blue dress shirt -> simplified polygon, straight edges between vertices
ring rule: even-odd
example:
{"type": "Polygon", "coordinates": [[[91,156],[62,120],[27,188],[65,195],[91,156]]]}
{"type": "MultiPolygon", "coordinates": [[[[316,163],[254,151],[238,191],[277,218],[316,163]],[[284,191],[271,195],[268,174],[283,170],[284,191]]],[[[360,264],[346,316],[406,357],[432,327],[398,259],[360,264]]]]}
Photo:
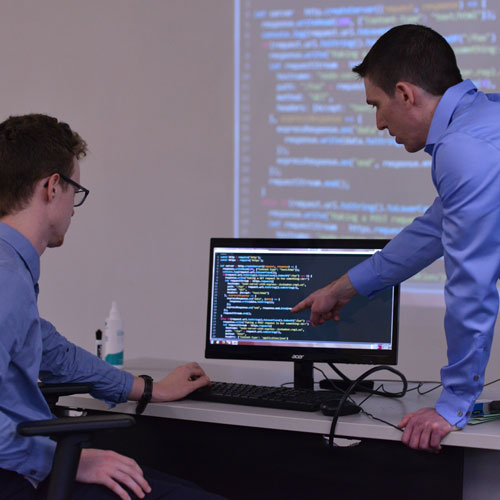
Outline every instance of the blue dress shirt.
{"type": "Polygon", "coordinates": [[[24,437],[17,434],[16,426],[21,421],[53,418],[37,384],[38,378],[47,383],[70,382],[89,382],[94,384],[93,396],[114,403],[125,401],[132,387],[133,376],[129,373],[121,371],[71,343],[58,333],[52,324],[40,318],[37,306],[38,282],[40,271],[40,259],[34,247],[23,235],[8,225],[0,223],[0,467],[17,472],[36,482],[44,479],[51,471],[55,444],[47,437],[24,437]]]}
{"type": "Polygon", "coordinates": [[[496,284],[500,274],[500,94],[486,94],[479,92],[469,79],[448,89],[441,98],[434,114],[424,150],[432,156],[432,179],[439,195],[423,216],[417,218],[397,235],[383,250],[349,271],[350,280],[360,295],[373,295],[385,288],[401,282],[414,275],[440,256],[444,256],[446,277],[445,290],[446,313],[444,323],[448,349],[448,365],[440,370],[443,389],[435,409],[454,426],[463,427],[469,419],[474,402],[482,391],[485,370],[489,357],[499,301],[496,284]]]}

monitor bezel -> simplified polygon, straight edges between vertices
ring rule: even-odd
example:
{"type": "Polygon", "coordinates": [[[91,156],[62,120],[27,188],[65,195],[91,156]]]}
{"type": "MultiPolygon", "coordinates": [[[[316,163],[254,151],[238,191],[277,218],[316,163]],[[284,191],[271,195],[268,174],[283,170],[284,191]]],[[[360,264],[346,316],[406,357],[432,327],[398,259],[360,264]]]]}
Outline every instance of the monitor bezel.
{"type": "MultiPolygon", "coordinates": [[[[293,248],[304,249],[308,248],[343,249],[381,249],[391,240],[383,239],[348,239],[344,238],[334,239],[295,239],[273,238],[211,238],[210,247],[207,318],[205,352],[205,359],[230,359],[276,361],[304,361],[375,365],[396,365],[398,360],[399,320],[400,286],[394,285],[393,327],[393,337],[392,348],[387,350],[334,348],[265,346],[255,346],[215,344],[210,343],[211,323],[212,289],[214,249],[218,247],[239,248],[263,248],[282,249],[293,248]]],[[[332,280],[337,277],[332,276],[332,280]]]]}

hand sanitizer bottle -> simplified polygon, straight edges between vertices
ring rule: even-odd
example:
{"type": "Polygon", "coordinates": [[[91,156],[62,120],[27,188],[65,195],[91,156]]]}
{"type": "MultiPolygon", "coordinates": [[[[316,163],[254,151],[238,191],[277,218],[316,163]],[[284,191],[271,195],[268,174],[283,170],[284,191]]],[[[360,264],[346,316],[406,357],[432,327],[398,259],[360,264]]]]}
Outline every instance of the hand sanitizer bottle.
{"type": "Polygon", "coordinates": [[[104,335],[104,347],[105,361],[118,368],[123,368],[124,341],[124,335],[122,321],[119,314],[116,301],[113,301],[109,315],[105,322],[104,335]]]}

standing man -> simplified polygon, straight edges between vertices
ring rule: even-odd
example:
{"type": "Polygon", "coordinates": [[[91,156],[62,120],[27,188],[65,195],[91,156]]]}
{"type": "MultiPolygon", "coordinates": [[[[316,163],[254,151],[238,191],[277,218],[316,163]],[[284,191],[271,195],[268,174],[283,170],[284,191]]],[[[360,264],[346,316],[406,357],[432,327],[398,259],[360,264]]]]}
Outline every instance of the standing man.
{"type": "Polygon", "coordinates": [[[311,308],[311,324],[317,325],[331,319],[339,321],[339,309],[357,294],[369,296],[409,278],[443,255],[446,275],[445,294],[446,311],[444,324],[448,348],[448,364],[440,371],[443,389],[435,408],[427,408],[405,415],[399,426],[404,429],[402,441],[412,448],[436,452],[441,449],[440,440],[452,430],[464,427],[469,419],[475,401],[482,390],[498,309],[497,281],[500,276],[500,95],[480,93],[470,80],[463,81],[452,49],[443,37],[428,27],[417,25],[403,25],[391,29],[376,42],[362,62],[352,70],[363,78],[367,103],[376,108],[376,122],[379,130],[388,129],[390,135],[410,153],[423,149],[432,156],[432,177],[438,196],[428,210],[404,229],[382,250],[325,287],[313,293],[294,307],[292,313],[311,308]]]}
{"type": "MultiPolygon", "coordinates": [[[[12,117],[0,124],[0,499],[26,500],[43,498],[44,481],[50,473],[56,444],[47,437],[24,437],[17,434],[16,427],[21,421],[51,418],[51,413],[37,385],[38,378],[47,383],[68,382],[88,382],[93,384],[93,396],[114,404],[128,400],[141,400],[142,406],[150,400],[159,402],[180,399],[199,387],[209,384],[209,379],[195,362],[176,368],[170,375],[152,384],[152,400],[148,388],[151,382],[115,368],[71,343],[58,333],[54,326],[40,317],[37,306],[40,257],[47,248],[62,246],[75,207],[82,205],[89,192],[80,185],[80,159],[86,155],[86,143],[66,124],[44,114],[12,117]]],[[[82,500],[148,498],[155,499],[186,499],[213,500],[221,498],[207,493],[192,484],[160,474],[145,478],[141,469],[134,460],[110,451],[83,449],[79,463],[73,498],[82,500]]]]}

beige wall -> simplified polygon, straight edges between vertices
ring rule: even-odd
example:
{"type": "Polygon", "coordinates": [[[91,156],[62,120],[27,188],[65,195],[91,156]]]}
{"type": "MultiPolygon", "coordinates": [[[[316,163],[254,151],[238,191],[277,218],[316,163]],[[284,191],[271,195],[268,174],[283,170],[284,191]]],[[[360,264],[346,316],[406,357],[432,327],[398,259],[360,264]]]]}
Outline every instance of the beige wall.
{"type": "MultiPolygon", "coordinates": [[[[84,207],[78,208],[63,249],[48,250],[42,258],[40,311],[74,342],[93,350],[95,329],[102,326],[113,299],[117,300],[125,323],[126,358],[148,356],[203,360],[208,266],[209,237],[232,235],[233,129],[233,9],[231,0],[2,0],[0,24],[1,84],[0,101],[1,117],[28,112],[46,112],[65,120],[88,141],[91,153],[82,164],[82,183],[92,191],[84,207]]],[[[445,346],[441,312],[414,315],[403,308],[399,367],[409,378],[430,380],[439,378],[439,368],[445,361],[445,346]]],[[[488,378],[500,376],[500,363],[491,363],[488,378]]]]}

